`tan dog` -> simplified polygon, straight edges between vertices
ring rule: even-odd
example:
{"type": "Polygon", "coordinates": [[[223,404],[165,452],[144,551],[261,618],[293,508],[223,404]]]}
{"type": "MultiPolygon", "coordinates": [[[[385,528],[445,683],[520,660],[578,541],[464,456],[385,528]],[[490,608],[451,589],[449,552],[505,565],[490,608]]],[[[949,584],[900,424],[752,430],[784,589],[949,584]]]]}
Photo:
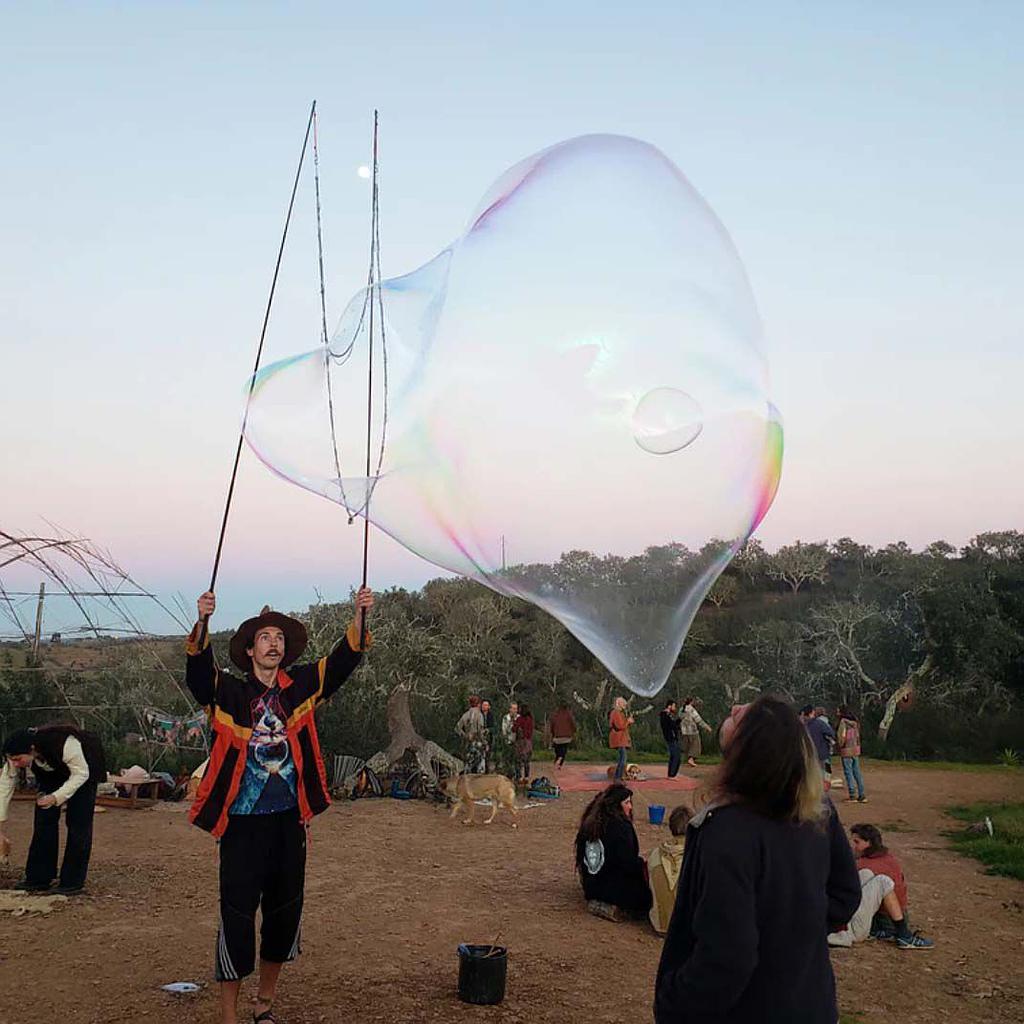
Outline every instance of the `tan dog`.
{"type": "MultiPolygon", "coordinates": [[[[649,778],[639,765],[632,763],[627,763],[624,772],[624,781],[645,781],[649,778]]],[[[614,780],[615,770],[615,766],[611,766],[607,768],[607,776],[610,780],[614,780]]]]}
{"type": "Polygon", "coordinates": [[[11,842],[5,836],[0,839],[0,868],[5,868],[9,867],[10,862],[11,842]]]}
{"type": "MultiPolygon", "coordinates": [[[[442,787],[444,794],[454,802],[450,817],[454,818],[462,806],[468,810],[469,817],[462,820],[467,824],[472,824],[474,820],[475,801],[479,799],[489,799],[492,806],[491,816],[483,822],[488,825],[493,821],[500,807],[507,808],[515,818],[517,811],[515,803],[515,788],[511,780],[501,774],[462,774],[455,777],[450,777],[445,780],[442,787]]],[[[512,828],[518,827],[513,821],[512,828]]]]}

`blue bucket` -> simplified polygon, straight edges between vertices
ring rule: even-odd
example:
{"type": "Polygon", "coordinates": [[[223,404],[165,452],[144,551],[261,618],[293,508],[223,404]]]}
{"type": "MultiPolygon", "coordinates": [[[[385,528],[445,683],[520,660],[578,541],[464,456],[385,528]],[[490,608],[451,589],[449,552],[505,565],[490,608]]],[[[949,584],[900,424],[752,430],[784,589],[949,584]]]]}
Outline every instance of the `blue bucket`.
{"type": "Polygon", "coordinates": [[[655,825],[663,825],[666,808],[664,805],[651,804],[648,808],[649,820],[650,824],[655,825]]]}

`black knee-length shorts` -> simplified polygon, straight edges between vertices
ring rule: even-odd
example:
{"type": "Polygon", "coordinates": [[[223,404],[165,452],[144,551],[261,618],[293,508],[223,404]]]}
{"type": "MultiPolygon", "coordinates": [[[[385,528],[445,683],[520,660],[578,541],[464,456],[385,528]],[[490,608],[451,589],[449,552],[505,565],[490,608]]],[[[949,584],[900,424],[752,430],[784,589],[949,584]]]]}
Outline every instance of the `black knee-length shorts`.
{"type": "Polygon", "coordinates": [[[306,834],[297,809],[274,814],[230,816],[228,828],[220,840],[220,915],[215,962],[216,981],[239,980],[254,972],[256,951],[256,911],[261,910],[260,960],[279,963],[293,960],[300,953],[300,931],[303,902],[306,852],[306,834]]]}

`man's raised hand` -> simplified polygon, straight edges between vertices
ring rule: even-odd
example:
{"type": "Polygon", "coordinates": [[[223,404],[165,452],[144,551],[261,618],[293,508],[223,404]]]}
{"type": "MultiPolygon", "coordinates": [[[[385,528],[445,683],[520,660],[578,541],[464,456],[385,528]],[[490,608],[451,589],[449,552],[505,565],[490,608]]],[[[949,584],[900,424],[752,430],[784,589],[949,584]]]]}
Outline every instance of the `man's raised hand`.
{"type": "Polygon", "coordinates": [[[198,598],[197,603],[197,607],[200,621],[212,616],[216,605],[216,599],[213,591],[207,591],[198,598]]]}
{"type": "Polygon", "coordinates": [[[356,613],[356,620],[361,629],[365,618],[365,617],[374,604],[374,596],[373,592],[369,587],[363,586],[357,591],[355,599],[356,613]]]}

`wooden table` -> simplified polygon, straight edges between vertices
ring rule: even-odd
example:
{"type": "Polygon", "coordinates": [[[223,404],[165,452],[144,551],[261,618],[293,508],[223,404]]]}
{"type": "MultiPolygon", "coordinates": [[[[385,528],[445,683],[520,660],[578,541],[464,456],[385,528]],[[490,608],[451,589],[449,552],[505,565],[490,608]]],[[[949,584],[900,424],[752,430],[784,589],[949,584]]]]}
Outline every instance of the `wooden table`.
{"type": "Polygon", "coordinates": [[[116,776],[108,776],[108,782],[127,789],[127,797],[115,797],[103,796],[97,798],[97,804],[104,806],[119,807],[125,807],[132,809],[151,806],[157,802],[159,795],[160,779],[151,777],[128,779],[116,776]]]}
{"type": "MultiPolygon", "coordinates": [[[[111,777],[107,780],[128,790],[128,797],[100,795],[96,800],[97,806],[116,807],[134,809],[150,807],[158,802],[161,779],[149,777],[142,779],[122,779],[118,777],[111,777]]],[[[38,790],[17,790],[12,799],[20,801],[35,801],[40,794],[38,790]]]]}

